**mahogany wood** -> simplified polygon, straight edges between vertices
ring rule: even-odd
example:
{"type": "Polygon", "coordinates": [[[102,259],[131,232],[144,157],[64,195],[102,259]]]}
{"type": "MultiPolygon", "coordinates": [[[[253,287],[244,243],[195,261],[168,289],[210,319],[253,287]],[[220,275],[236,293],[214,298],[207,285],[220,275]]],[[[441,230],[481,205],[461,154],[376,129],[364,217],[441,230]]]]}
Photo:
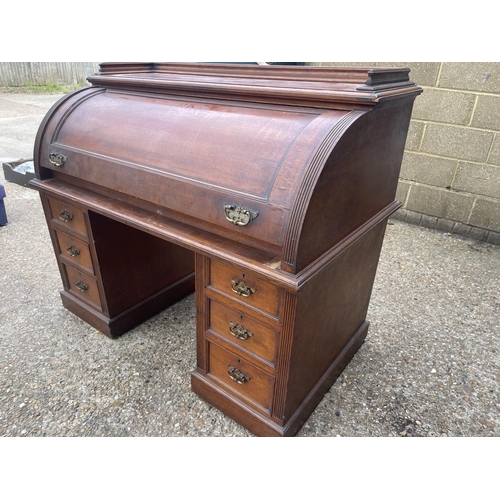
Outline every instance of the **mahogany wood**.
{"type": "Polygon", "coordinates": [[[31,184],[39,190],[62,279],[62,305],[110,337],[120,336],[147,318],[196,289],[197,366],[192,375],[192,390],[258,436],[294,436],[365,339],[368,328],[366,316],[387,219],[400,205],[394,198],[413,102],[421,90],[410,81],[406,68],[368,68],[258,67],[220,64],[102,63],[98,74],[88,78],[92,86],[70,93],[53,106],[40,125],[34,152],[36,178],[31,184]]]}
{"type": "MultiPolygon", "coordinates": [[[[194,273],[194,256],[193,252],[163,240],[159,239],[144,232],[108,219],[100,215],[91,212],[89,216],[92,232],[93,245],[95,249],[96,259],[99,263],[101,278],[107,301],[107,306],[110,316],[114,317],[138,303],[194,273]]],[[[193,287],[189,292],[195,291],[193,287]]]]}
{"type": "Polygon", "coordinates": [[[211,262],[210,273],[210,279],[209,286],[229,296],[236,301],[268,313],[273,316],[278,317],[280,297],[280,289],[276,286],[270,284],[254,273],[247,270],[245,268],[227,264],[216,259],[211,262]],[[244,283],[254,291],[248,296],[240,295],[233,290],[233,281],[240,283],[244,283]]]}
{"type": "Polygon", "coordinates": [[[55,230],[59,252],[59,258],[63,263],[65,262],[78,268],[83,268],[81,269],[93,275],[93,264],[88,244],[86,242],[63,231],[55,230]]]}
{"type": "Polygon", "coordinates": [[[222,337],[241,350],[247,351],[255,356],[260,357],[274,365],[276,360],[279,332],[277,326],[274,329],[263,322],[258,316],[244,308],[234,304],[226,305],[216,299],[209,302],[209,314],[210,318],[209,327],[210,331],[222,337]]]}

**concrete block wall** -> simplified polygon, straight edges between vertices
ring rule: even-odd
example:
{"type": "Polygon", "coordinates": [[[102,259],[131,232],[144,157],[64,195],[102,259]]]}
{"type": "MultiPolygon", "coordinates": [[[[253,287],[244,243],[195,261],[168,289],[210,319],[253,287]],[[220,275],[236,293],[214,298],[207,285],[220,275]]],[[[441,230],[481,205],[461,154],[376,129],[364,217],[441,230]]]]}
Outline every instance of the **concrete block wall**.
{"type": "Polygon", "coordinates": [[[355,63],[319,62],[306,64],[325,66],[397,66],[411,68],[410,79],[423,88],[424,92],[416,99],[404,155],[397,196],[404,207],[399,211],[398,218],[419,224],[460,234],[500,245],[500,62],[485,63],[435,62],[361,62],[355,63]]]}

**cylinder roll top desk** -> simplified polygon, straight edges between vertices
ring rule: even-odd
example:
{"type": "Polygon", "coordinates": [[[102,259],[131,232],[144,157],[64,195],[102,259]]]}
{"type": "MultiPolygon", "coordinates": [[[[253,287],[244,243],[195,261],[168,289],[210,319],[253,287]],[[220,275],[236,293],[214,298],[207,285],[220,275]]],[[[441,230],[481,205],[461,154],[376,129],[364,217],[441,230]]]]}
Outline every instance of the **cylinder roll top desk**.
{"type": "Polygon", "coordinates": [[[98,73],[88,78],[91,85],[66,95],[53,106],[39,127],[34,150],[36,177],[31,183],[39,190],[63,283],[61,294],[64,307],[113,339],[195,290],[196,297],[196,366],[190,377],[193,391],[258,436],[294,436],[363,342],[368,330],[366,316],[388,217],[401,205],[394,200],[413,103],[421,89],[409,80],[408,68],[354,68],[270,66],[228,64],[102,63],[98,73]]]}

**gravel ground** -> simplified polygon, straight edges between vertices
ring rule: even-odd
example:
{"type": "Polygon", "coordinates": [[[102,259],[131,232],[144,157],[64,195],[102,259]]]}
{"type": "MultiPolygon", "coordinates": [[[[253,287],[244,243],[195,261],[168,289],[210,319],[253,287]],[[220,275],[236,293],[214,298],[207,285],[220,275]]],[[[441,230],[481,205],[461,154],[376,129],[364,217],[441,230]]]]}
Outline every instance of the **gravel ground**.
{"type": "MultiPolygon", "coordinates": [[[[190,372],[195,368],[195,307],[193,294],[116,340],[110,340],[63,308],[59,295],[61,282],[37,191],[4,181],[2,170],[0,180],[6,190],[7,225],[0,228],[0,436],[251,436],[250,433],[190,391],[190,372]]],[[[297,436],[384,436],[388,437],[445,436],[500,436],[500,311],[500,247],[392,220],[388,227],[368,315],[370,326],[368,338],[303,427],[297,436]]]]}
{"type": "MultiPolygon", "coordinates": [[[[2,180],[6,189],[8,224],[0,229],[0,310],[2,334],[0,338],[0,436],[246,436],[250,433],[190,392],[190,372],[195,366],[195,307],[193,294],[116,340],[110,340],[63,308],[59,296],[61,282],[37,192],[2,180]]],[[[494,246],[394,221],[388,227],[368,315],[370,330],[366,341],[304,426],[299,436],[500,436],[500,371],[499,367],[500,247],[494,246]]]]}

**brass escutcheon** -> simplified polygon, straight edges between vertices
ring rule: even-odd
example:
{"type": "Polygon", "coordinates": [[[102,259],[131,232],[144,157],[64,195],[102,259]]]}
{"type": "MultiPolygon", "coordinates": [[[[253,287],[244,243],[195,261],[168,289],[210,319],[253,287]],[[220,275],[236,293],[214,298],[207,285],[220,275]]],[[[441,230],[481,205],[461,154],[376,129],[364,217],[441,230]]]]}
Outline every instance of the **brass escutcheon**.
{"type": "Polygon", "coordinates": [[[86,284],[78,280],[75,284],[76,288],[82,292],[86,292],[89,288],[90,287],[86,284]]]}
{"type": "Polygon", "coordinates": [[[257,291],[256,290],[256,289],[251,287],[242,281],[237,281],[239,280],[232,279],[231,282],[231,289],[237,294],[244,297],[248,297],[257,291]]]}
{"type": "Polygon", "coordinates": [[[224,204],[224,210],[226,219],[236,225],[240,226],[244,226],[248,224],[257,217],[259,213],[251,210],[241,205],[224,204]]]}
{"type": "Polygon", "coordinates": [[[73,217],[71,213],[70,213],[65,209],[64,209],[60,211],[59,215],[60,219],[64,221],[64,222],[68,222],[72,221],[73,217]]]}
{"type": "Polygon", "coordinates": [[[54,165],[58,167],[63,167],[68,158],[65,156],[59,153],[50,153],[49,156],[49,161],[54,165]]]}
{"type": "Polygon", "coordinates": [[[250,337],[254,335],[254,334],[246,329],[241,325],[236,323],[230,322],[230,326],[229,328],[232,335],[241,340],[246,340],[250,337]]]}
{"type": "Polygon", "coordinates": [[[233,367],[229,365],[228,370],[229,377],[234,381],[239,384],[243,384],[250,380],[245,374],[236,368],[233,367]]]}
{"type": "Polygon", "coordinates": [[[68,254],[73,257],[76,257],[80,255],[80,250],[75,247],[71,245],[69,246],[68,246],[66,250],[67,250],[68,254]]]}

